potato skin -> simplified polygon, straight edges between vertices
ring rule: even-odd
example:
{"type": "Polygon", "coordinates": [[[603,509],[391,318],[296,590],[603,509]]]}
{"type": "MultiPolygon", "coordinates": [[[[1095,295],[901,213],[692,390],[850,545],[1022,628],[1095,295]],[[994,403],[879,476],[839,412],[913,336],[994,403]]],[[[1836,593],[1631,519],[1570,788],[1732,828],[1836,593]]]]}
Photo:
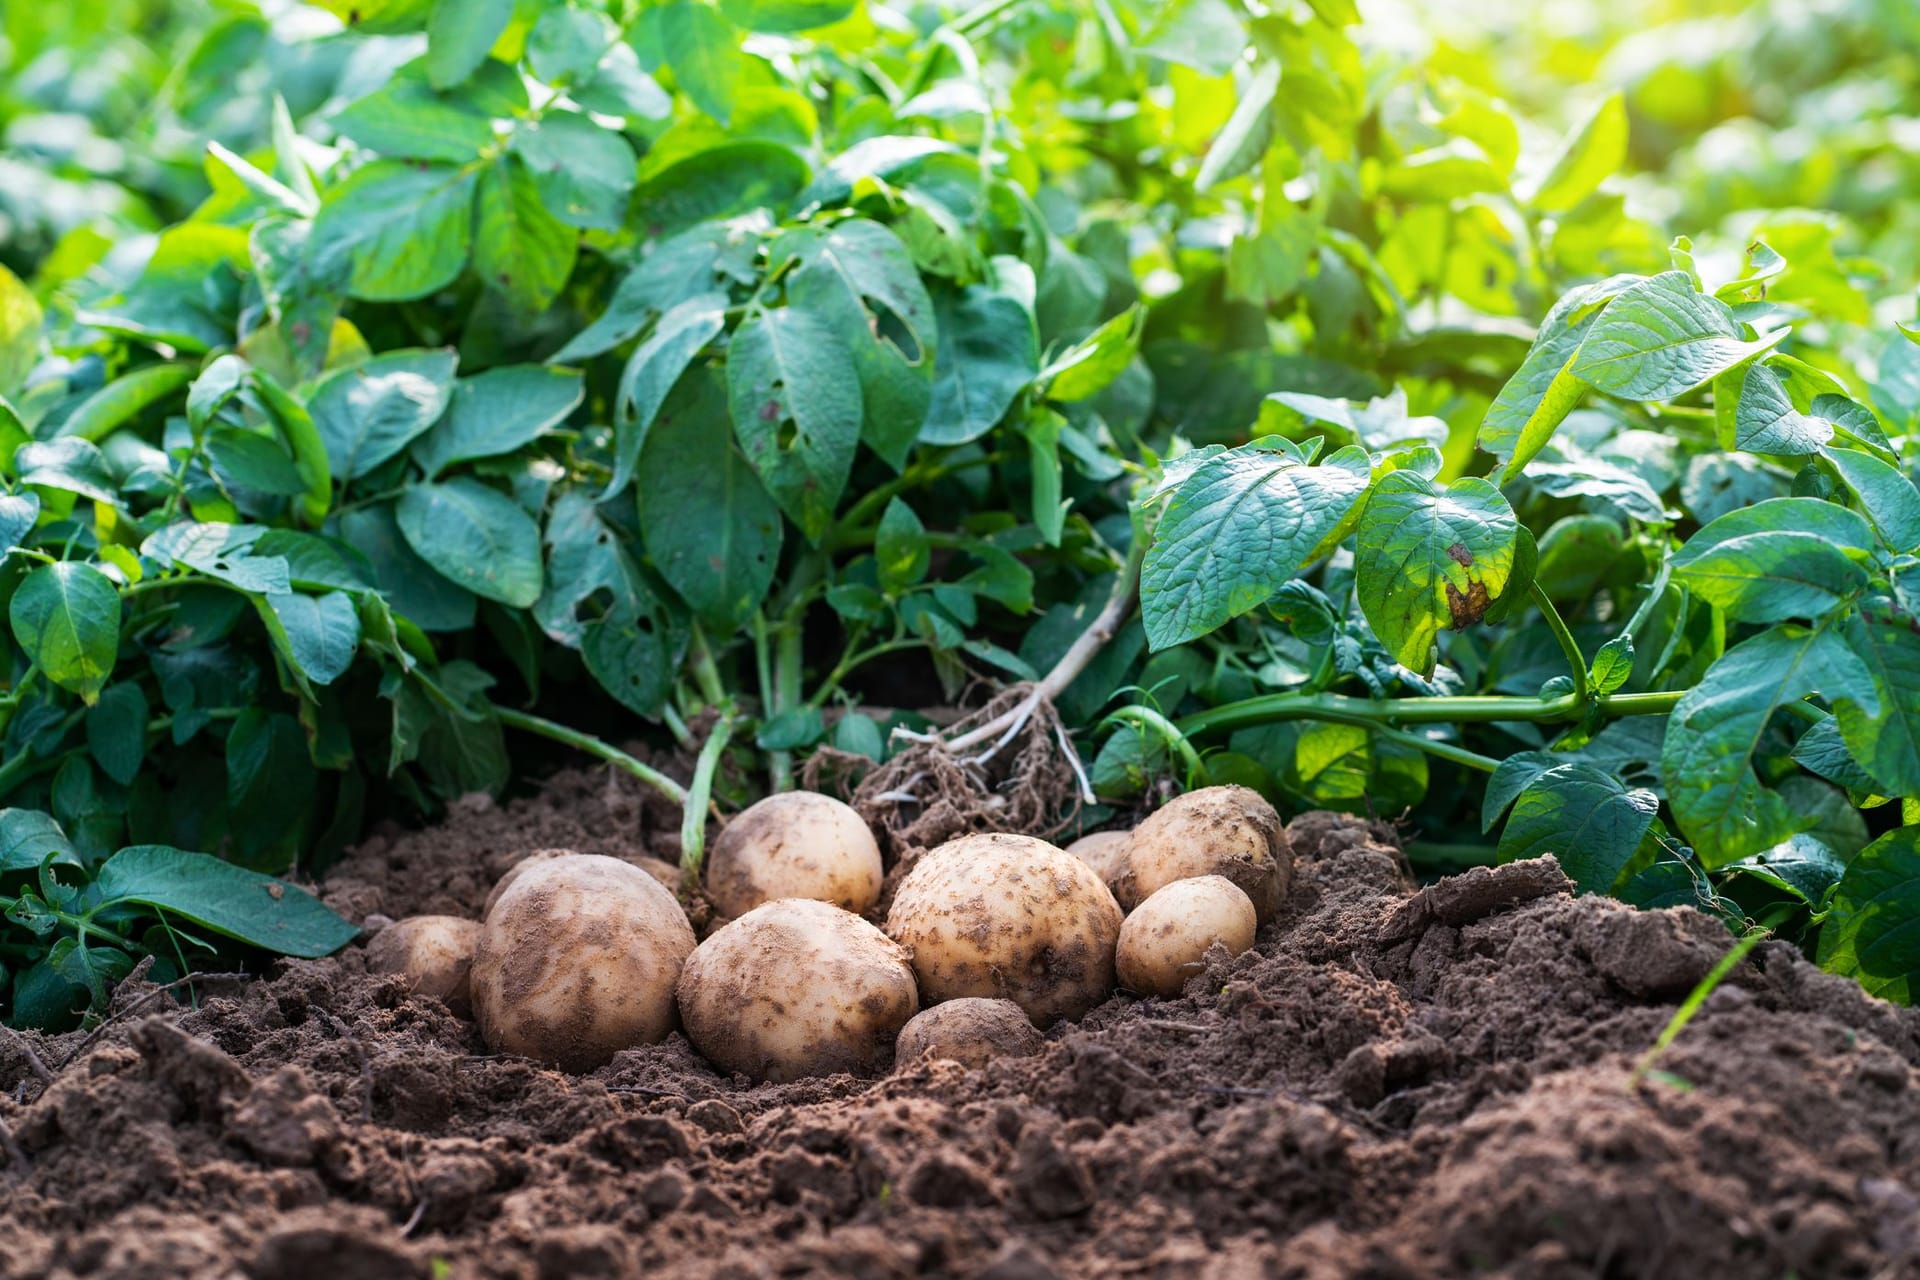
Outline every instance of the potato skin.
{"type": "Polygon", "coordinates": [[[761,1081],[782,1082],[845,1071],[861,1075],[885,1069],[898,1032],[918,1011],[918,995],[907,953],[869,922],[832,904],[808,899],[782,899],[760,905],[715,932],[695,950],[681,974],[676,993],[683,1024],[692,1045],[719,1068],[761,1081]]]}
{"type": "Polygon", "coordinates": [[[794,791],[765,797],[736,816],[721,832],[706,855],[706,893],[719,915],[737,919],[767,901],[803,898],[828,902],[856,914],[866,913],[878,901],[883,875],[880,851],[870,829],[855,810],[837,799],[814,792],[794,791]]]}
{"type": "Polygon", "coordinates": [[[1253,903],[1238,886],[1221,876],[1205,876],[1172,882],[1156,891],[1127,917],[1121,929],[1117,953],[1117,970],[1122,986],[1142,994],[1179,996],[1189,978],[1199,972],[1203,955],[1215,941],[1223,943],[1232,956],[1251,948],[1259,924],[1253,903]]]}
{"type": "MultiPolygon", "coordinates": [[[[507,888],[527,869],[533,865],[558,857],[579,856],[574,850],[555,848],[532,851],[507,869],[490,891],[483,905],[480,919],[484,921],[507,888]]],[[[626,860],[648,873],[670,890],[677,892],[680,878],[679,867],[662,859],[645,855],[626,860]]]]}
{"type": "Polygon", "coordinates": [[[1082,837],[1065,846],[1065,851],[1087,863],[1106,882],[1122,869],[1121,861],[1131,833],[1125,829],[1096,832],[1082,837]]]}
{"type": "Polygon", "coordinates": [[[1110,892],[1087,864],[1044,841],[1021,835],[965,835],[925,854],[898,887],[887,921],[887,934],[910,949],[923,1000],[932,1003],[968,996],[1005,998],[1017,1003],[1038,1028],[1083,1015],[1111,992],[1121,913],[1110,892]]]}
{"type": "Polygon", "coordinates": [[[492,1050],[536,1058],[574,1072],[600,1067],[622,1048],[660,1042],[675,1025],[674,985],[696,940],[675,897],[646,871],[611,856],[571,854],[529,865],[501,895],[480,933],[471,975],[475,1021],[492,1050]]]}
{"type": "Polygon", "coordinates": [[[1045,1040],[1020,1007],[1010,1000],[964,997],[937,1004],[916,1015],[901,1030],[895,1045],[896,1066],[907,1066],[927,1058],[956,1061],[976,1070],[998,1057],[1024,1057],[1040,1052],[1045,1040]]]}
{"type": "Polygon", "coordinates": [[[1109,882],[1122,907],[1131,912],[1157,890],[1176,881],[1210,875],[1221,875],[1239,887],[1251,899],[1261,924],[1274,917],[1291,884],[1292,850],[1278,813],[1260,794],[1241,786],[1218,786],[1199,789],[1174,799],[1136,826],[1109,882]]]}
{"type": "Polygon", "coordinates": [[[457,917],[428,915],[404,918],[379,931],[366,945],[369,971],[405,975],[413,992],[439,998],[453,1012],[462,1017],[471,1016],[470,971],[481,926],[478,922],[457,917]]]}

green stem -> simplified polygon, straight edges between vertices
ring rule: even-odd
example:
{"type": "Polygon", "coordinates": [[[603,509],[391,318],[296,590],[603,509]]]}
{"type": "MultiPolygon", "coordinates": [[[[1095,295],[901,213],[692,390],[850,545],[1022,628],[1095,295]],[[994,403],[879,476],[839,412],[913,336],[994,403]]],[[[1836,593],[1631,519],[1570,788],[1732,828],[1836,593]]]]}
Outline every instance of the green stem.
{"type": "Polygon", "coordinates": [[[1590,700],[1589,675],[1587,662],[1569,628],[1539,583],[1536,581],[1530,585],[1530,596],[1544,618],[1566,657],[1572,672],[1574,692],[1578,707],[1585,708],[1590,700]]]}
{"type": "Polygon", "coordinates": [[[1141,704],[1130,704],[1116,709],[1105,718],[1105,724],[1128,723],[1145,733],[1150,730],[1162,737],[1168,747],[1179,754],[1188,770],[1190,781],[1205,776],[1205,770],[1201,758],[1189,739],[1174,724],[1158,711],[1141,704]]]}
{"type": "Polygon", "coordinates": [[[894,497],[959,472],[1004,461],[1006,454],[994,452],[948,461],[913,464],[893,479],[870,490],[851,506],[835,524],[836,531],[857,529],[868,521],[876,519],[894,497]]]}
{"type": "Polygon", "coordinates": [[[684,889],[689,895],[699,886],[704,853],[704,840],[708,806],[715,774],[734,727],[736,712],[727,706],[721,712],[700,752],[683,808],[681,869],[684,889]]]}
{"type": "Polygon", "coordinates": [[[719,675],[712,651],[700,625],[696,622],[692,625],[689,653],[694,678],[703,698],[710,704],[717,706],[726,701],[724,685],[719,675]]]}
{"type": "Polygon", "coordinates": [[[503,725],[535,734],[574,748],[621,768],[657,791],[672,803],[686,806],[689,798],[688,790],[661,772],[595,737],[581,733],[549,720],[505,707],[496,707],[496,714],[503,725]]]}
{"type": "MultiPolygon", "coordinates": [[[[1204,710],[1176,722],[1179,729],[1190,737],[1296,719],[1334,719],[1366,724],[1482,723],[1508,721],[1539,723],[1568,722],[1579,718],[1584,708],[1574,693],[1547,700],[1515,695],[1438,696],[1372,699],[1332,694],[1268,694],[1204,710]]],[[[1594,700],[1606,714],[1616,717],[1667,713],[1680,701],[1685,691],[1655,692],[1611,695],[1594,700]]]]}
{"type": "Polygon", "coordinates": [[[1500,761],[1456,745],[1432,739],[1399,729],[1375,725],[1368,726],[1375,736],[1478,771],[1492,773],[1498,769],[1500,761]]]}
{"type": "Polygon", "coordinates": [[[822,707],[851,672],[867,662],[891,653],[923,647],[926,642],[918,638],[900,638],[879,643],[857,653],[849,651],[823,681],[806,705],[814,707],[822,707]]]}
{"type": "Polygon", "coordinates": [[[1638,1086],[1652,1069],[1659,1058],[1675,1041],[1713,992],[1759,943],[1769,937],[1785,920],[1791,912],[1791,907],[1781,907],[1747,930],[1706,976],[1701,979],[1670,1019],[1654,1044],[1640,1060],[1630,1078],[1629,1087],[1638,1086]]]}
{"type": "MultiPolygon", "coordinates": [[[[801,702],[802,636],[799,617],[789,617],[781,625],[776,635],[774,656],[775,710],[782,711],[799,706],[801,702]]],[[[794,784],[792,752],[785,750],[769,752],[769,763],[773,790],[777,793],[791,790],[794,784]]]]}

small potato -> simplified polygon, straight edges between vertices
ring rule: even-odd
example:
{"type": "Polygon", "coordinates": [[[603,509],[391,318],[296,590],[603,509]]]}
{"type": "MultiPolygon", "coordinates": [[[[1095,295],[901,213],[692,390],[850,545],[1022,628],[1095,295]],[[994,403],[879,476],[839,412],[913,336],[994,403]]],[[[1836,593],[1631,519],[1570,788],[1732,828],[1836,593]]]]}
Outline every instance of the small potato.
{"type": "Polygon", "coordinates": [[[1020,1007],[1008,999],[960,998],[937,1004],[915,1016],[902,1028],[895,1046],[896,1065],[904,1066],[925,1058],[952,1060],[977,1070],[998,1057],[1025,1057],[1039,1052],[1045,1040],[1020,1007]]]}
{"type": "Polygon", "coordinates": [[[1109,891],[1087,864],[1040,839],[997,834],[960,837],[925,854],[900,884],[887,919],[887,934],[910,949],[923,998],[931,1003],[968,996],[1006,998],[1018,1004],[1036,1026],[1044,1028],[1061,1019],[1078,1018],[1106,997],[1113,985],[1113,962],[1122,914],[1109,891]]]}
{"type": "Polygon", "coordinates": [[[374,973],[404,974],[414,992],[440,999],[451,1011],[465,1018],[471,1014],[469,976],[481,924],[454,916],[414,916],[394,922],[375,935],[367,945],[368,968],[374,973]]]}
{"type": "Polygon", "coordinates": [[[678,894],[681,883],[681,870],[677,865],[664,859],[644,855],[632,859],[633,864],[651,875],[672,893],[678,894]]]}
{"type": "Polygon", "coordinates": [[[738,919],[762,903],[782,899],[813,899],[833,904],[858,915],[871,909],[878,900],[883,876],[882,857],[869,827],[851,807],[831,797],[812,792],[796,791],[772,795],[747,808],[726,825],[707,854],[706,893],[719,915],[738,919]]]}
{"type": "Polygon", "coordinates": [[[662,1041],[675,1024],[674,986],[696,939],[675,897],[646,871],[614,857],[573,854],[528,865],[500,897],[483,926],[474,957],[471,982],[475,1021],[492,1050],[536,1058],[574,1072],[601,1066],[620,1049],[662,1041]]]}
{"type": "Polygon", "coordinates": [[[1156,891],[1127,917],[1120,932],[1117,954],[1117,972],[1123,987],[1148,995],[1173,996],[1180,994],[1187,980],[1199,972],[1205,952],[1216,941],[1224,944],[1229,954],[1238,955],[1252,946],[1259,922],[1252,902],[1238,886],[1221,876],[1204,876],[1172,882],[1156,891]]]}
{"type": "Polygon", "coordinates": [[[1252,902],[1261,924],[1274,916],[1292,881],[1292,850],[1277,811],[1256,792],[1241,786],[1216,786],[1197,790],[1176,798],[1136,826],[1109,882],[1121,905],[1130,912],[1163,886],[1185,879],[1219,874],[1237,885],[1252,902]]]}
{"type": "Polygon", "coordinates": [[[1082,837],[1065,846],[1065,851],[1084,861],[1105,881],[1110,880],[1121,868],[1120,861],[1131,834],[1124,830],[1111,830],[1092,833],[1082,837]]]}
{"type": "Polygon", "coordinates": [[[676,995],[686,1034],[696,1049],[721,1069],[774,1083],[839,1072],[867,1073],[884,1068],[898,1033],[918,1009],[918,995],[907,953],[866,920],[828,903],[807,899],[784,899],[760,905],[715,932],[695,950],[681,974],[676,995]]]}

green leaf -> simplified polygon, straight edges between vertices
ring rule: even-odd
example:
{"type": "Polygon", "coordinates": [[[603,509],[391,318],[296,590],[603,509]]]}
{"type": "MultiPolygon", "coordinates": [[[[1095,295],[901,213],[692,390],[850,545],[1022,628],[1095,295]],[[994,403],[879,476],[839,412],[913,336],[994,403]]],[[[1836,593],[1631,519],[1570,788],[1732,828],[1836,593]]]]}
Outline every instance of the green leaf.
{"type": "Polygon", "coordinates": [[[647,226],[655,234],[671,233],[710,220],[746,218],[756,211],[784,207],[807,182],[810,171],[806,160],[788,145],[751,139],[710,146],[649,175],[634,196],[635,207],[646,210],[647,226]]]}
{"type": "Polygon", "coordinates": [[[1843,634],[1849,648],[1870,674],[1879,707],[1861,700],[1839,701],[1834,710],[1840,734],[1851,756],[1878,782],[1878,792],[1889,795],[1920,796],[1920,638],[1912,628],[1912,617],[1897,612],[1888,601],[1871,602],[1845,624],[1843,634]]]}
{"type": "Polygon", "coordinates": [[[1818,961],[1824,969],[1856,979],[1871,994],[1903,1004],[1911,1004],[1920,970],[1920,934],[1912,926],[1920,916],[1920,827],[1906,825],[1883,836],[1854,857],[1835,889],[1819,939],[1818,961]]]}
{"type": "Polygon", "coordinates": [[[1731,864],[1728,870],[1755,877],[1817,908],[1829,890],[1844,874],[1848,858],[1812,835],[1800,834],[1764,852],[1731,864]]]}
{"type": "Polygon", "coordinates": [[[545,10],[535,24],[527,40],[526,56],[535,75],[550,84],[571,80],[596,67],[602,55],[619,37],[619,30],[606,16],[596,11],[563,5],[545,10]]]}
{"type": "Polygon", "coordinates": [[[1817,498],[1776,498],[1727,513],[1705,525],[1671,559],[1675,580],[1739,621],[1762,623],[1821,616],[1866,583],[1867,571],[1844,551],[1871,547],[1874,534],[1864,519],[1846,508],[1817,498]]]}
{"type": "Polygon", "coordinates": [[[626,544],[622,529],[607,520],[588,491],[570,487],[556,499],[543,536],[549,555],[545,592],[533,608],[535,620],[551,639],[577,649],[583,647],[587,624],[602,617],[631,619],[657,612],[626,544]]]}
{"type": "Polygon", "coordinates": [[[1596,106],[1573,131],[1529,202],[1534,208],[1546,212],[1561,212],[1573,209],[1601,186],[1602,181],[1625,170],[1629,135],[1628,117],[1623,97],[1617,90],[1596,106]]]}
{"type": "Polygon", "coordinates": [[[184,567],[248,593],[269,593],[290,591],[288,566],[284,558],[254,554],[252,548],[267,531],[259,526],[238,526],[220,523],[183,521],[162,528],[141,543],[141,554],[168,567],[184,567]]]}
{"type": "Polygon", "coordinates": [[[329,685],[349,668],[358,649],[361,633],[357,608],[352,597],[344,591],[331,591],[317,596],[300,593],[271,594],[262,598],[263,614],[276,647],[299,672],[316,685],[329,685]]]}
{"type": "Polygon", "coordinates": [[[1254,166],[1267,149],[1273,133],[1273,104],[1281,83],[1282,69],[1279,59],[1262,59],[1239,95],[1233,112],[1208,149],[1194,181],[1195,190],[1203,193],[1246,172],[1254,166]]]}
{"type": "Polygon", "coordinates": [[[1865,794],[1877,791],[1880,785],[1855,759],[1842,738],[1837,717],[1829,715],[1809,728],[1794,745],[1792,759],[1811,772],[1853,792],[1865,794]]]}
{"type": "Polygon", "coordinates": [[[1461,629],[1478,621],[1503,593],[1516,560],[1518,521],[1501,493],[1485,480],[1468,476],[1448,487],[1405,470],[1391,473],[1376,484],[1358,523],[1355,556],[1357,592],[1361,607],[1377,635],[1401,664],[1424,675],[1434,669],[1436,640],[1443,627],[1461,629]]]}
{"type": "Polygon", "coordinates": [[[359,931],[302,889],[208,856],[154,844],[123,849],[102,864],[95,888],[102,904],[137,904],[155,908],[201,928],[281,954],[310,958],[325,956],[346,945],[359,931]]]}
{"type": "Polygon", "coordinates": [[[53,816],[39,810],[19,808],[0,808],[0,874],[36,870],[51,857],[57,864],[78,865],[81,859],[53,816]]]}
{"type": "Polygon", "coordinates": [[[400,529],[412,550],[444,577],[477,595],[516,607],[530,607],[541,595],[543,577],[538,526],[513,500],[477,480],[459,476],[451,480],[414,486],[400,499],[396,511],[400,529]]]}
{"type": "Polygon", "coordinates": [[[1478,434],[1479,447],[1509,460],[1502,474],[1503,481],[1511,482],[1540,451],[1586,392],[1585,385],[1573,374],[1573,366],[1585,338],[1604,304],[1642,282],[1641,276],[1619,275],[1571,290],[1549,311],[1525,360],[1489,408],[1478,434]]]}
{"type": "Polygon", "coordinates": [[[1876,451],[1882,457],[1894,457],[1894,452],[1879,419],[1870,408],[1846,396],[1829,393],[1815,396],[1810,406],[1813,413],[1830,421],[1843,439],[1858,443],[1876,451]]]}
{"type": "Polygon", "coordinates": [[[1034,405],[1019,428],[1028,441],[1030,504],[1032,521],[1048,546],[1059,546],[1062,538],[1067,504],[1062,501],[1062,467],[1060,457],[1060,442],[1066,419],[1047,405],[1034,405]]]}
{"type": "Polygon", "coordinates": [[[193,380],[188,392],[186,406],[189,423],[196,428],[204,428],[241,387],[249,370],[246,360],[240,356],[229,354],[215,359],[193,380]]]}
{"type": "Polygon", "coordinates": [[[766,720],[756,737],[755,745],[763,750],[774,751],[804,750],[819,742],[825,733],[824,718],[817,707],[804,706],[784,709],[766,720]]]}
{"type": "Polygon", "coordinates": [[[629,44],[619,43],[611,47],[601,59],[592,76],[574,86],[570,95],[582,106],[595,113],[634,121],[664,121],[672,116],[672,99],[656,81],[642,70],[638,56],[629,44]]]}
{"type": "Polygon", "coordinates": [[[1631,400],[1667,400],[1691,390],[1773,348],[1785,335],[1785,330],[1759,341],[1744,341],[1727,305],[1697,292],[1683,272],[1667,272],[1632,287],[1609,302],[1582,343],[1571,373],[1603,392],[1631,400]]]}
{"type": "Polygon", "coordinates": [[[746,60],[739,50],[739,33],[718,11],[694,0],[672,0],[643,12],[631,38],[644,66],[651,70],[669,66],[678,85],[700,110],[724,125],[728,123],[746,60]]]}
{"type": "Polygon", "coordinates": [[[429,83],[436,89],[449,89],[467,79],[486,61],[490,51],[507,27],[515,8],[513,0],[435,0],[427,22],[428,43],[425,68],[429,83]]]}
{"type": "Polygon", "coordinates": [[[43,323],[41,307],[30,289],[4,266],[0,264],[0,394],[9,394],[21,387],[38,360],[43,323]]]}
{"type": "Polygon", "coordinates": [[[1344,524],[1366,490],[1371,470],[1365,451],[1351,445],[1312,467],[1288,453],[1250,448],[1223,453],[1206,460],[1176,490],[1160,520],[1142,566],[1142,615],[1150,645],[1157,651],[1196,638],[1261,605],[1302,570],[1344,524]]]}
{"type": "Polygon", "coordinates": [[[1920,492],[1909,478],[1897,469],[1866,453],[1848,449],[1827,449],[1824,455],[1859,500],[1861,506],[1887,545],[1899,554],[1920,551],[1920,492]]]}
{"type": "Polygon", "coordinates": [[[394,612],[426,631],[459,631],[473,626],[477,603],[475,595],[447,580],[413,552],[399,529],[392,503],[350,510],[339,518],[340,537],[374,566],[380,591],[391,604],[394,612]]]}
{"type": "Polygon", "coordinates": [[[1605,642],[1596,653],[1590,672],[1590,685],[1595,696],[1605,697],[1621,689],[1631,677],[1634,664],[1634,645],[1631,633],[1624,633],[1605,642]]]}
{"type": "Polygon", "coordinates": [[[721,11],[737,25],[751,31],[778,33],[793,33],[822,27],[841,21],[856,9],[856,0],[721,0],[721,11]]]}
{"type": "Polygon", "coordinates": [[[348,292],[368,301],[404,301],[424,297],[454,282],[467,264],[473,240],[475,176],[470,168],[379,160],[356,171],[343,183],[328,190],[306,247],[315,273],[325,279],[338,260],[347,263],[348,292]]]}
{"type": "Polygon", "coordinates": [[[768,590],[779,560],[785,526],[779,510],[732,439],[724,390],[715,372],[703,368],[681,382],[645,442],[640,465],[642,474],[674,476],[673,484],[639,486],[639,521],[648,557],[695,614],[717,634],[730,634],[749,618],[768,590]]]}
{"type": "Polygon", "coordinates": [[[582,375],[532,364],[498,367],[454,383],[445,413],[414,446],[413,455],[430,479],[457,463],[516,452],[563,423],[585,397],[582,375]]]}
{"type": "Polygon", "coordinates": [[[909,169],[935,155],[957,154],[959,150],[952,142],[920,136],[883,135],[864,139],[833,158],[795,199],[799,208],[836,205],[848,202],[863,179],[888,177],[909,169]]]}
{"type": "Polygon", "coordinates": [[[1518,796],[1499,843],[1498,854],[1501,863],[1553,854],[1582,892],[1603,893],[1609,891],[1633,858],[1658,813],[1659,799],[1651,790],[1627,787],[1612,775],[1588,764],[1568,763],[1544,771],[1518,796]]]}
{"type": "Polygon", "coordinates": [[[316,0],[318,5],[361,34],[393,34],[419,31],[427,21],[435,0],[316,0]]]}
{"type": "Polygon", "coordinates": [[[1073,402],[1084,400],[1105,389],[1126,369],[1136,355],[1145,322],[1145,307],[1135,306],[1109,319],[1090,335],[1052,360],[1038,377],[1045,395],[1054,401],[1073,402]]]}
{"type": "Polygon", "coordinates": [[[1754,453],[1795,456],[1818,452],[1834,436],[1831,422],[1816,416],[1799,412],[1794,406],[1778,374],[1766,364],[1760,363],[1748,368],[1735,409],[1735,447],[1754,453]]]}
{"type": "Polygon", "coordinates": [[[1137,51],[1193,68],[1207,76],[1224,76],[1237,64],[1247,44],[1247,31],[1239,14],[1227,0],[1174,0],[1140,38],[1137,51]]]}
{"type": "Polygon", "coordinates": [[[1781,624],[1731,647],[1684,696],[1671,715],[1661,757],[1661,771],[1674,815],[1706,866],[1716,868],[1776,845],[1809,826],[1811,816],[1798,813],[1756,775],[1768,723],[1778,710],[1813,693],[1859,701],[1870,715],[1879,713],[1870,674],[1833,629],[1781,624]]]}
{"type": "Polygon", "coordinates": [[[616,231],[621,229],[638,172],[634,152],[622,135],[601,127],[584,114],[554,109],[534,121],[523,123],[513,135],[512,148],[531,174],[542,204],[556,219],[574,227],[616,231]]]}
{"type": "Polygon", "coordinates": [[[41,505],[38,496],[31,492],[15,494],[0,494],[0,554],[22,545],[24,540],[35,527],[41,510],[41,505]]]}
{"type": "Polygon", "coordinates": [[[1566,756],[1546,751],[1521,751],[1503,759],[1489,777],[1483,797],[1481,809],[1481,831],[1490,831],[1516,800],[1537,779],[1550,770],[1570,762],[1566,756]]]}
{"type": "Polygon", "coordinates": [[[83,401],[60,425],[60,438],[98,441],[152,405],[172,395],[188,384],[194,373],[190,363],[151,364],[125,373],[83,401]]]}
{"type": "Polygon", "coordinates": [[[652,319],[686,299],[714,291],[717,282],[759,279],[751,263],[760,238],[752,218],[733,223],[703,224],[665,239],[619,282],[603,314],[551,358],[553,363],[575,362],[602,353],[640,334],[652,319]]]}
{"type": "Polygon", "coordinates": [[[271,434],[245,428],[219,428],[207,433],[203,443],[209,461],[214,471],[226,485],[275,496],[298,496],[306,490],[306,483],[294,461],[271,434]]]}
{"type": "Polygon", "coordinates": [[[895,595],[923,581],[930,564],[930,550],[924,526],[915,512],[902,498],[893,497],[885,510],[876,530],[874,552],[881,588],[889,594],[895,595]]]}
{"type": "Polygon", "coordinates": [[[61,437],[50,441],[29,443],[21,446],[14,453],[13,466],[21,484],[75,493],[99,503],[119,506],[120,500],[115,479],[98,447],[89,441],[78,437],[61,437]]]}
{"type": "Polygon", "coordinates": [[[261,868],[290,865],[295,851],[294,843],[309,810],[315,781],[304,733],[298,721],[290,715],[249,707],[235,721],[226,741],[227,797],[234,851],[245,861],[261,868]]]}
{"type": "Polygon", "coordinates": [[[632,621],[605,617],[585,624],[582,647],[585,665],[601,686],[610,692],[623,706],[641,716],[657,718],[673,686],[678,661],[669,651],[657,622],[644,615],[632,621]]]}
{"type": "Polygon", "coordinates": [[[625,488],[633,475],[648,434],[673,389],[704,348],[721,334],[725,326],[726,296],[719,293],[704,293],[683,301],[665,313],[650,336],[634,350],[622,373],[614,409],[615,467],[604,496],[609,497],[625,488]]]}
{"type": "Polygon", "coordinates": [[[832,327],[811,311],[789,307],[752,313],[734,334],[727,361],[729,404],[735,432],[750,463],[780,507],[811,541],[817,542],[831,525],[833,512],[847,481],[860,435],[862,400],[857,368],[832,327]]]}
{"type": "Polygon", "coordinates": [[[568,280],[578,250],[578,234],[546,210],[539,186],[522,156],[507,152],[488,165],[480,178],[475,211],[473,255],[475,269],[489,286],[502,291],[517,307],[530,312],[544,311],[568,280]]]}
{"type": "Polygon", "coordinates": [[[138,774],[146,752],[146,729],[149,712],[148,699],[138,684],[131,681],[123,681],[106,689],[86,714],[85,729],[89,753],[102,772],[121,785],[129,785],[138,774]]]}
{"type": "Polygon", "coordinates": [[[16,640],[49,680],[94,705],[114,668],[120,639],[121,604],[118,591],[106,576],[85,563],[68,561],[37,567],[22,580],[9,602],[9,619],[16,640]]]}
{"type": "Polygon", "coordinates": [[[450,351],[409,350],[389,353],[327,376],[316,388],[307,407],[325,445],[331,475],[342,483],[361,477],[400,453],[433,425],[445,411],[452,394],[457,357],[450,351]]]}
{"type": "Polygon", "coordinates": [[[995,427],[1038,371],[1037,342],[1032,311],[1023,301],[981,283],[958,290],[940,289],[933,296],[938,336],[932,400],[919,438],[929,444],[948,446],[971,442],[995,427]]]}
{"type": "Polygon", "coordinates": [[[475,159],[493,140],[492,119],[477,106],[470,94],[439,92],[420,75],[402,72],[381,89],[354,102],[332,119],[338,133],[363,147],[389,157],[464,164],[475,159]]]}
{"type": "Polygon", "coordinates": [[[289,529],[269,529],[251,543],[250,554],[258,558],[278,558],[286,562],[289,585],[300,590],[338,589],[353,592],[369,591],[377,585],[372,565],[356,551],[330,538],[289,529]]]}

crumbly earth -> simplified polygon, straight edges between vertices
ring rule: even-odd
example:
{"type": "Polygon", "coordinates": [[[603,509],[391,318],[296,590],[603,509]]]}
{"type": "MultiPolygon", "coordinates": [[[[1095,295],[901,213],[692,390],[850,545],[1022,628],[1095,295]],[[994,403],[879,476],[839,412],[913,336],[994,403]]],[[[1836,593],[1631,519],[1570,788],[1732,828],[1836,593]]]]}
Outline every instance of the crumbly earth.
{"type": "MultiPolygon", "coordinates": [[[[1407,1280],[1423,1277],[1886,1277],[1920,1275],[1920,1015],[1882,1004],[1770,942],[1734,973],[1643,1083],[1631,1071],[1679,1002],[1730,942],[1720,925],[1689,911],[1646,913],[1574,896],[1551,861],[1476,871],[1415,895],[1398,854],[1354,820],[1311,813],[1290,824],[1298,874],[1252,951],[1216,963],[1176,1000],[1113,998],[1029,1057],[1003,1057],[976,1071],[936,1061],[870,1080],[845,1076],[758,1087],[705,1066],[678,1035],[579,1077],[487,1053],[470,1026],[396,977],[370,975],[360,946],[325,961],[283,963],[266,982],[210,990],[197,1010],[149,1002],[95,1037],[0,1039],[0,1277],[414,1278],[469,1277],[1081,1276],[1407,1280]],[[21,1045],[27,1043],[53,1079],[42,1083],[21,1045]]],[[[493,878],[521,851],[558,846],[633,856],[633,796],[602,776],[564,775],[537,801],[460,807],[439,829],[371,838],[322,887],[351,914],[477,913],[493,878]]]]}

